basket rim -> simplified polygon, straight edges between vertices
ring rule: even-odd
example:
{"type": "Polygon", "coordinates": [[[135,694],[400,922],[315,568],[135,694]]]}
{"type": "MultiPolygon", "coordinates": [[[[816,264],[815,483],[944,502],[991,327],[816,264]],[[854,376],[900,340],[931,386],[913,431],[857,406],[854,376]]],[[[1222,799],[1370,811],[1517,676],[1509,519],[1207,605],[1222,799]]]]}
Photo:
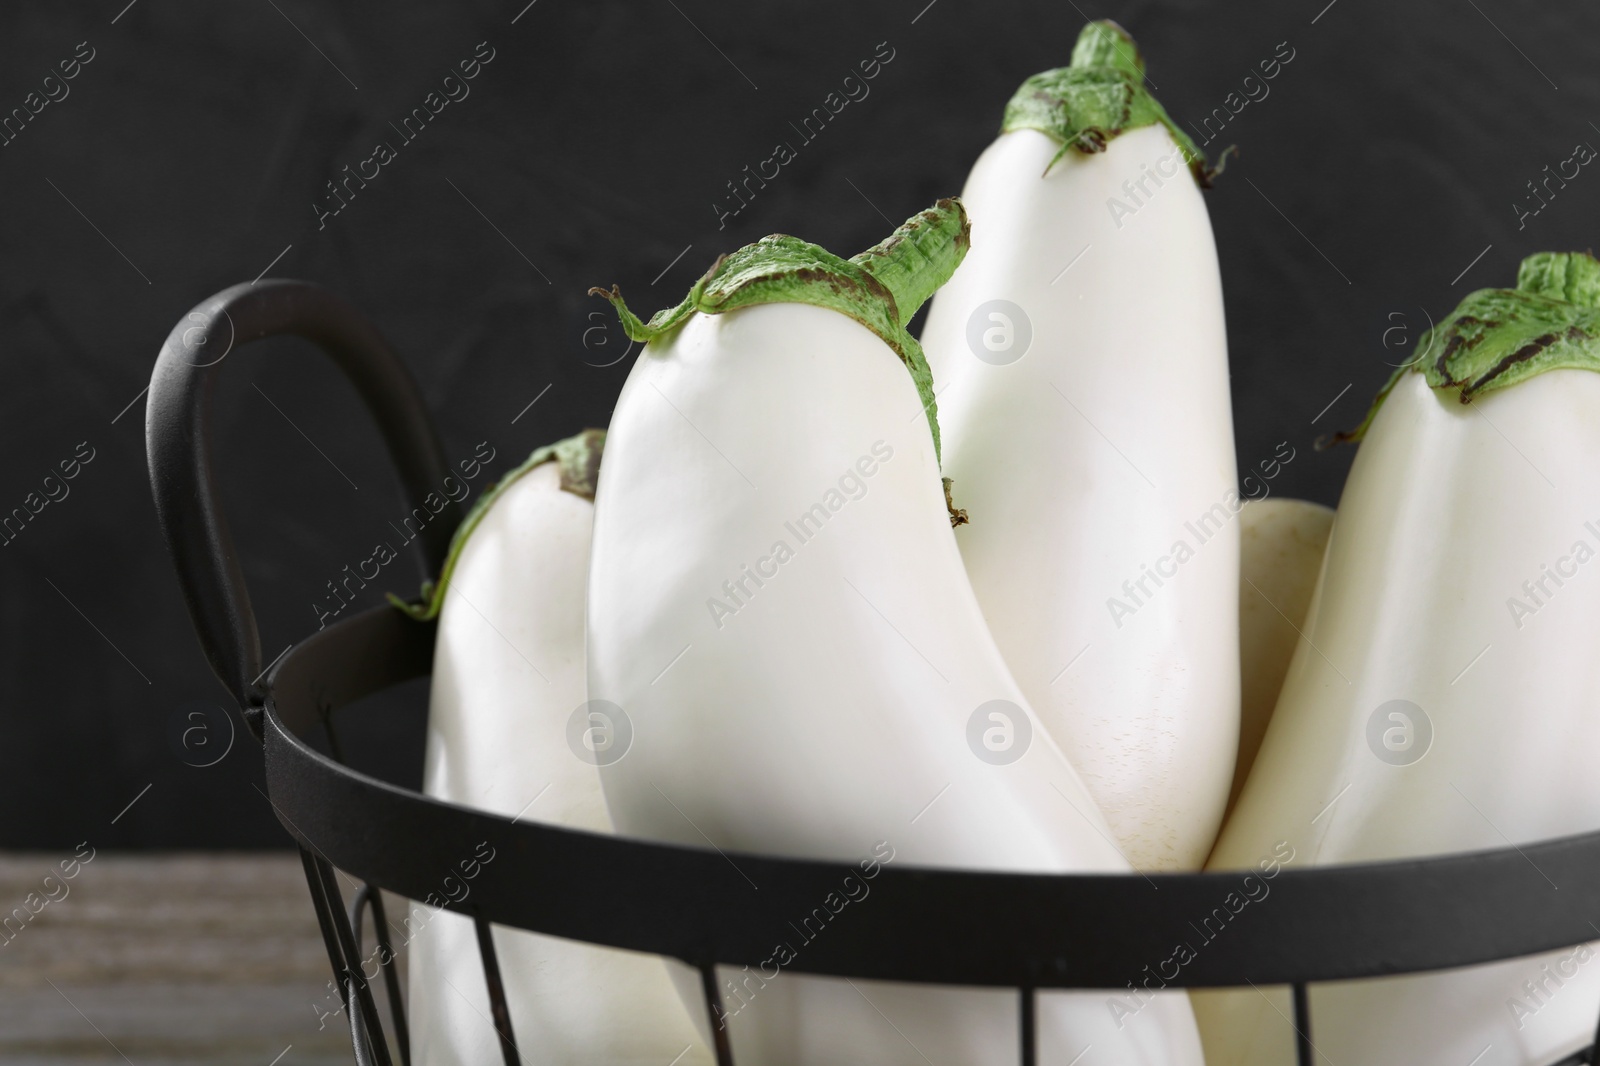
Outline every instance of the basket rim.
{"type": "Polygon", "coordinates": [[[436,624],[416,622],[382,605],[329,626],[289,649],[266,680],[265,739],[268,796],[286,831],[337,867],[400,895],[530,931],[677,958],[695,966],[720,965],[880,980],[1011,987],[1145,989],[1283,984],[1422,972],[1497,961],[1586,943],[1600,934],[1584,915],[1600,908],[1600,831],[1484,851],[1312,868],[1172,874],[1020,873],[883,864],[871,875],[845,861],[816,861],[655,842],[516,819],[426,796],[352,769],[315,750],[301,735],[323,716],[354,700],[430,673],[436,624]]]}

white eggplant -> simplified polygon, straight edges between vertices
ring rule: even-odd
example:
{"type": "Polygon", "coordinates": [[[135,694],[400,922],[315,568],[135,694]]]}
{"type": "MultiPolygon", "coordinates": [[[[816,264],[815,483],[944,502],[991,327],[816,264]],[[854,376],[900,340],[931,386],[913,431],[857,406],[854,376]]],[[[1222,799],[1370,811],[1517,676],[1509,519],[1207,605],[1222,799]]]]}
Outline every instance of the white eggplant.
{"type": "MultiPolygon", "coordinates": [[[[1600,579],[1589,566],[1600,546],[1600,335],[1600,264],[1586,255],[1544,254],[1524,260],[1517,289],[1476,291],[1422,340],[1420,362],[1397,372],[1356,434],[1365,436],[1341,498],[1317,591],[1254,767],[1210,863],[1212,869],[1242,869],[1285,841],[1302,864],[1335,864],[1497,848],[1600,829],[1600,779],[1593,762],[1600,745],[1600,671],[1590,647],[1600,627],[1600,579]]],[[[1313,986],[1310,995],[1318,1060],[1342,1063],[1474,1063],[1478,1066],[1547,1066],[1593,1041],[1600,968],[1589,945],[1524,959],[1434,974],[1313,986]]],[[[1211,1066],[1293,1062],[1292,1033],[1282,1017],[1286,993],[1213,992],[1196,996],[1211,1066]]],[[[1547,905],[1563,906],[1553,883],[1547,905]]],[[[1531,869],[1533,888],[1548,887],[1531,869]]]]}
{"type": "MultiPolygon", "coordinates": [[[[595,479],[603,433],[590,431],[537,452],[481,499],[458,531],[438,587],[424,589],[424,605],[411,613],[423,618],[439,613],[423,785],[428,795],[516,817],[598,832],[611,831],[596,767],[569,748],[569,719],[585,701],[584,606],[595,479]]],[[[498,927],[493,931],[514,1030],[525,1060],[574,1066],[597,1062],[650,1066],[709,1064],[714,1059],[679,1000],[662,959],[498,927]]],[[[417,906],[410,919],[409,1001],[413,1062],[430,1066],[462,1066],[500,1060],[472,921],[463,915],[417,906]]],[[[439,871],[441,895],[472,891],[476,842],[462,841],[463,867],[439,871]]]]}
{"type": "Polygon", "coordinates": [[[1102,808],[1128,858],[1141,870],[1198,870],[1210,850],[1228,797],[1238,730],[1238,507],[1222,292],[1212,234],[1198,182],[1209,179],[1198,151],[1142,86],[1143,64],[1131,39],[1112,22],[1086,26],[1069,67],[1028,78],[1007,108],[1001,135],[976,162],[962,196],[972,215],[972,253],[934,301],[922,337],[939,391],[946,473],[970,522],[956,534],[977,598],[1013,675],[1102,808]]]}
{"type": "MultiPolygon", "coordinates": [[[[590,695],[616,703],[633,723],[628,755],[601,772],[618,831],[687,845],[865,863],[848,905],[872,909],[868,869],[883,861],[1014,871],[1127,871],[1097,810],[1070,764],[1036,721],[988,633],[960,561],[940,480],[933,406],[921,353],[902,325],[958,261],[967,239],[960,205],[943,200],[874,249],[847,261],[790,237],[770,237],[717,261],[681,306],[642,324],[609,292],[632,336],[646,341],[615,409],[597,502],[589,596],[590,695]]],[[[748,1066],[925,1066],[925,1055],[955,1066],[1014,1063],[1018,1041],[1015,993],[806,977],[781,970],[826,928],[774,927],[774,956],[758,969],[721,971],[726,1024],[737,1061],[748,1066]]],[[[1043,994],[1039,1006],[1041,1061],[1065,1066],[1092,1044],[1096,1061],[1199,1064],[1199,1043],[1186,999],[1168,993],[1118,1028],[1103,993],[1043,994]]]]}
{"type": "Polygon", "coordinates": [[[1334,514],[1331,508],[1307,501],[1284,498],[1248,500],[1239,515],[1240,553],[1239,613],[1241,678],[1240,737],[1229,806],[1236,802],[1258,750],[1296,646],[1298,638],[1319,575],[1334,514]]]}

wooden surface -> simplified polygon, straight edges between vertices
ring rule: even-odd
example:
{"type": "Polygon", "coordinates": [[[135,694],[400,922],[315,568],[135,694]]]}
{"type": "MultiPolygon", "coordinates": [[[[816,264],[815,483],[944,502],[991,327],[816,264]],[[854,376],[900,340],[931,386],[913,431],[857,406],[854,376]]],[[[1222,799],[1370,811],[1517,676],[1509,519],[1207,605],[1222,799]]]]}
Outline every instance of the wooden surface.
{"type": "Polygon", "coordinates": [[[58,896],[24,924],[14,917],[0,939],[0,1062],[12,1066],[215,1064],[226,1066],[290,1066],[352,1063],[344,1014],[318,1019],[339,1005],[296,853],[116,854],[100,851],[70,881],[42,883],[70,854],[0,854],[0,917],[8,916],[34,893],[33,907],[47,893],[58,896]]]}

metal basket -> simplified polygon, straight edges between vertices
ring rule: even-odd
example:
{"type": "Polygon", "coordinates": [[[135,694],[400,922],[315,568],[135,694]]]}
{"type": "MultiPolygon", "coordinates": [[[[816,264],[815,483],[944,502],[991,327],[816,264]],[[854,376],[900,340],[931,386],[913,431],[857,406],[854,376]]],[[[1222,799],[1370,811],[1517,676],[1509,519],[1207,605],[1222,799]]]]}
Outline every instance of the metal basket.
{"type": "MultiPolygon", "coordinates": [[[[495,1025],[506,1064],[521,1061],[489,930],[491,923],[682,960],[699,971],[710,1018],[720,1014],[716,965],[758,966],[770,950],[772,930],[839,885],[845,864],[739,854],[737,870],[719,851],[661,844],[529,823],[434,799],[354,771],[304,740],[346,704],[430,673],[436,628],[383,605],[332,625],[295,645],[266,674],[246,586],[220,505],[210,454],[212,396],[222,360],[197,361],[195,353],[288,333],[309,339],[336,361],[375,417],[413,506],[448,472],[437,435],[413,380],[371,324],[343,300],[308,282],[271,280],[231,287],[198,304],[170,333],[154,368],[146,416],[149,469],[157,511],[200,642],[263,749],[269,798],[281,824],[297,842],[332,969],[349,1019],[356,1063],[386,1066],[394,1061],[362,962],[362,916],[370,906],[400,1063],[410,1064],[405,1015],[379,892],[426,900],[472,840],[494,848],[465,901],[442,904],[473,919],[495,1025]],[[347,904],[335,878],[335,866],[365,883],[347,904]]],[[[1314,1055],[1307,983],[1420,972],[1496,961],[1586,943],[1595,933],[1583,914],[1600,913],[1599,832],[1497,850],[1413,860],[1282,871],[1274,882],[1275,903],[1194,958],[1167,987],[1292,985],[1298,1062],[1310,1066],[1314,1055]],[[1540,870],[1567,889],[1563,907],[1549,907],[1540,870]]],[[[1021,1063],[1036,1063],[1035,998],[1040,989],[1122,989],[1235,885],[1237,874],[1038,875],[894,866],[881,868],[872,890],[890,900],[864,921],[848,911],[785,969],[815,975],[1017,989],[1021,1063]]],[[[417,540],[427,574],[438,573],[457,515],[428,525],[417,540]]],[[[718,1066],[734,1062],[726,1031],[712,1027],[718,1066]]],[[[1593,1045],[1554,1066],[1593,1062],[1593,1045]]]]}

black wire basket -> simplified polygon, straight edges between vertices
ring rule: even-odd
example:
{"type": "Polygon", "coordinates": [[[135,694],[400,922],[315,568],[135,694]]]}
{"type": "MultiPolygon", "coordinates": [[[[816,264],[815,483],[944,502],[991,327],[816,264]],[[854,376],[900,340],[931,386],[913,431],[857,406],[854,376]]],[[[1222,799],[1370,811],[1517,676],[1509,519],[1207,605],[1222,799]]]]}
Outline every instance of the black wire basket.
{"type": "MultiPolygon", "coordinates": [[[[466,841],[487,843],[496,858],[481,866],[468,900],[441,903],[472,918],[503,1061],[516,1066],[520,1056],[490,931],[492,924],[678,959],[699,971],[709,1017],[722,1016],[715,966],[757,966],[769,954],[772,930],[838,885],[844,864],[740,854],[736,870],[719,851],[661,844],[525,822],[430,798],[353,770],[339,761],[334,718],[340,707],[430,673],[436,628],[383,605],[329,626],[297,644],[265,671],[249,596],[219,500],[210,451],[213,390],[224,355],[257,338],[297,334],[335,359],[377,422],[412,506],[448,473],[437,435],[415,382],[372,325],[347,303],[308,282],[269,280],[228,288],[196,306],[168,335],[152,375],[146,420],[149,470],[157,511],[200,642],[263,750],[269,799],[282,825],[296,841],[360,1066],[411,1063],[404,1006],[379,888],[413,900],[435,899],[440,870],[452,870],[466,841]],[[363,963],[363,916],[370,909],[396,1050],[392,1052],[363,963]],[[364,883],[346,902],[335,867],[364,883]],[[323,755],[305,739],[323,728],[336,755],[323,755]]],[[[1585,914],[1600,913],[1599,832],[1497,850],[1413,860],[1281,871],[1273,887],[1279,901],[1187,964],[1167,988],[1292,985],[1298,1063],[1311,1066],[1315,1052],[1306,984],[1462,967],[1575,946],[1595,938],[1585,914]],[[1564,886],[1563,908],[1547,906],[1529,866],[1564,886]]],[[[896,867],[882,867],[872,889],[889,900],[866,922],[846,917],[785,968],[810,975],[1017,989],[1021,1064],[1036,1063],[1035,1002],[1039,989],[1121,989],[1186,933],[1188,922],[1235,886],[1237,874],[1039,875],[896,867]]],[[[425,526],[417,540],[426,574],[437,574],[458,514],[425,526]]],[[[725,1029],[711,1029],[718,1066],[735,1062],[725,1029]]],[[[1593,1045],[1552,1066],[1593,1062],[1593,1045]]]]}

